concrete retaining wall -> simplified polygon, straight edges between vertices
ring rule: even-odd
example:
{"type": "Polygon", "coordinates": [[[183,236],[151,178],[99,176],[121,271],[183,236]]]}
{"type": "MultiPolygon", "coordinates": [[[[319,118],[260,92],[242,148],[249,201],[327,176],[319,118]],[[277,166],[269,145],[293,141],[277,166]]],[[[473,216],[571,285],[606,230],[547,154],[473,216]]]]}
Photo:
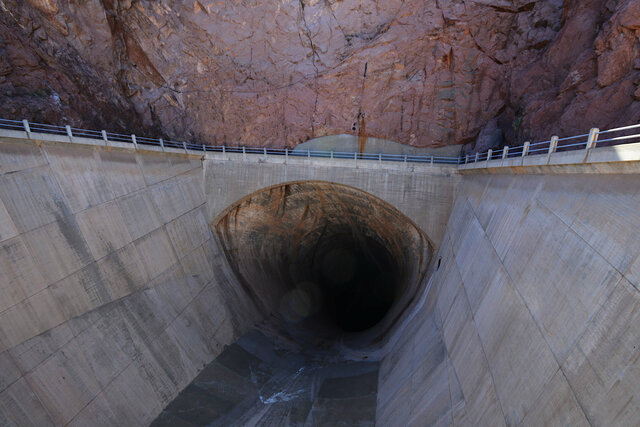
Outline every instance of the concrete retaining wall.
{"type": "Polygon", "coordinates": [[[205,189],[210,218],[214,218],[230,205],[240,199],[266,187],[293,181],[308,180],[327,181],[351,186],[372,194],[391,204],[416,223],[438,248],[452,208],[455,188],[459,180],[455,166],[366,161],[331,159],[310,159],[291,157],[287,159],[281,156],[243,156],[239,154],[226,154],[208,153],[205,162],[205,189]]]}
{"type": "Polygon", "coordinates": [[[640,392],[640,238],[640,195],[637,174],[615,175],[469,175],[463,180],[439,253],[441,265],[431,278],[429,299],[381,367],[378,401],[378,425],[427,425],[419,421],[420,413],[430,413],[429,422],[445,425],[635,425],[640,417],[640,406],[637,397],[640,392]],[[423,397],[425,369],[432,388],[423,397]],[[434,323],[439,331],[439,338],[422,339],[433,335],[434,323]],[[442,341],[447,351],[439,351],[438,342],[442,341]]]}
{"type": "Polygon", "coordinates": [[[314,179],[344,183],[368,191],[396,205],[427,230],[434,241],[440,241],[452,204],[455,184],[454,168],[359,161],[355,170],[352,161],[268,157],[207,153],[207,161],[200,156],[102,145],[0,138],[0,425],[146,425],[221,351],[260,319],[231,272],[208,226],[214,216],[236,200],[268,185],[295,180],[314,179]]]}
{"type": "Polygon", "coordinates": [[[439,248],[440,266],[429,281],[424,305],[412,314],[380,367],[376,418],[379,425],[463,424],[468,425],[634,425],[640,417],[640,405],[635,397],[640,391],[640,213],[640,197],[637,153],[594,151],[614,158],[584,165],[529,165],[459,171],[446,166],[410,165],[348,160],[290,158],[207,153],[207,158],[93,145],[16,141],[0,140],[0,425],[147,425],[218,353],[260,319],[239,288],[208,227],[213,218],[238,199],[268,186],[296,180],[323,180],[354,186],[390,202],[419,225],[439,248]]]}
{"type": "Polygon", "coordinates": [[[147,425],[209,361],[257,320],[237,290],[208,228],[201,159],[181,155],[141,154],[115,149],[75,145],[0,141],[0,425],[147,425]]]}

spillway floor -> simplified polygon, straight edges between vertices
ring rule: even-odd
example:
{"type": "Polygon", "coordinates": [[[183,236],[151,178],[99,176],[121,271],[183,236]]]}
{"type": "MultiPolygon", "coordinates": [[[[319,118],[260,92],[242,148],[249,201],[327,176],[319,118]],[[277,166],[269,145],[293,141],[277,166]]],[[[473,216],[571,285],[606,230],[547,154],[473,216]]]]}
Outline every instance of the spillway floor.
{"type": "Polygon", "coordinates": [[[238,425],[349,426],[373,426],[375,422],[379,362],[333,360],[322,353],[279,345],[255,328],[228,347],[194,379],[164,410],[151,425],[155,427],[166,426],[234,426],[238,425]]]}

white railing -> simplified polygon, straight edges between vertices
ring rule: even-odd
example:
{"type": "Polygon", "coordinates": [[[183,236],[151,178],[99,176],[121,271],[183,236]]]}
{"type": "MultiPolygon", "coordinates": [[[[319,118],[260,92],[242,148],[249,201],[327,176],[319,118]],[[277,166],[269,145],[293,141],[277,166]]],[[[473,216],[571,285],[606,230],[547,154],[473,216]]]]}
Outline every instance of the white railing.
{"type": "Polygon", "coordinates": [[[599,145],[606,144],[606,146],[640,142],[640,124],[636,124],[602,131],[596,128],[591,129],[589,133],[561,138],[554,136],[549,140],[535,143],[526,142],[522,145],[514,147],[505,146],[499,149],[490,149],[484,152],[476,153],[472,155],[467,155],[461,160],[460,164],[471,164],[479,162],[486,162],[492,160],[503,160],[520,157],[525,157],[533,155],[545,155],[550,156],[554,153],[561,152],[579,150],[584,150],[588,152],[599,145]]]}
{"type": "Polygon", "coordinates": [[[293,149],[261,148],[242,146],[213,146],[200,143],[174,141],[161,138],[153,138],[109,132],[76,128],[68,126],[57,126],[30,122],[26,120],[21,121],[4,119],[0,119],[0,129],[4,129],[25,132],[27,138],[31,139],[36,134],[58,135],[67,138],[71,142],[75,138],[88,138],[107,145],[111,142],[131,144],[135,147],[139,145],[145,145],[167,148],[174,148],[189,151],[250,154],[317,158],[346,159],[412,163],[459,165],[460,157],[452,157],[429,155],[414,155],[329,151],[324,151],[293,149]]]}
{"type": "Polygon", "coordinates": [[[412,155],[309,150],[293,149],[261,148],[242,146],[214,146],[196,143],[116,133],[112,132],[82,129],[68,126],[60,126],[5,119],[0,119],[0,129],[23,131],[30,140],[34,134],[55,135],[66,137],[70,142],[75,138],[88,138],[108,146],[110,142],[131,144],[136,148],[140,145],[156,146],[162,149],[171,148],[189,151],[250,154],[317,158],[346,159],[393,162],[462,165],[472,165],[479,162],[487,163],[492,160],[504,160],[545,154],[550,158],[553,153],[578,150],[584,150],[588,152],[600,144],[613,145],[640,142],[640,124],[631,125],[607,130],[591,129],[589,133],[561,138],[554,136],[549,140],[535,143],[526,142],[522,145],[489,150],[462,157],[454,157],[427,155],[412,155]]]}

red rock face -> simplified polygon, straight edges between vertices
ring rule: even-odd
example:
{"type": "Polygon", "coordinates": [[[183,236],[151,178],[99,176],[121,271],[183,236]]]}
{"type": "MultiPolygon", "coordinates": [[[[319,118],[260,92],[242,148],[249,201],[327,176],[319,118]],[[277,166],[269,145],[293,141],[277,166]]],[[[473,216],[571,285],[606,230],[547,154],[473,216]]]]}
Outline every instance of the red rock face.
{"type": "Polygon", "coordinates": [[[514,70],[511,76],[511,90],[506,111],[503,115],[502,126],[511,141],[544,140],[553,134],[566,136],[585,133],[590,127],[606,128],[640,121],[640,99],[636,94],[640,80],[640,2],[632,0],[618,1],[591,0],[591,1],[565,1],[561,30],[538,61],[514,70]],[[513,120],[510,127],[508,121],[513,120]]]}
{"type": "Polygon", "coordinates": [[[247,0],[124,1],[0,0],[0,116],[138,132],[206,142],[284,147],[328,134],[357,133],[365,125],[366,134],[417,146],[440,146],[474,141],[486,123],[496,118],[506,143],[558,134],[580,132],[593,125],[603,127],[640,120],[639,6],[636,0],[609,1],[439,0],[286,0],[266,2],[247,0]]]}

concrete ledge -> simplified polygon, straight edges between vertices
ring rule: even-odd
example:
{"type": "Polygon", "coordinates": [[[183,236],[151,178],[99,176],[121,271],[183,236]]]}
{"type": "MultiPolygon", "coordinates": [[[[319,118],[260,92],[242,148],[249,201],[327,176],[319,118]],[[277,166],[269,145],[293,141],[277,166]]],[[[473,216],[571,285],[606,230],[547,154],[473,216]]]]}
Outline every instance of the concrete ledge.
{"type": "Polygon", "coordinates": [[[546,153],[521,157],[516,157],[504,159],[497,159],[460,165],[457,170],[462,174],[502,174],[507,173],[511,174],[560,173],[597,173],[601,174],[640,173],[640,143],[627,144],[607,147],[596,148],[589,150],[578,150],[563,152],[555,152],[550,155],[546,153]]]}
{"type": "Polygon", "coordinates": [[[109,150],[114,148],[129,151],[163,153],[174,154],[222,162],[240,162],[252,164],[264,163],[275,164],[309,165],[333,167],[342,167],[356,169],[378,169],[422,173],[452,173],[456,170],[457,165],[406,162],[398,162],[357,159],[346,159],[279,155],[256,153],[237,153],[205,152],[180,148],[164,147],[142,144],[137,144],[115,141],[82,137],[75,137],[71,138],[67,135],[60,135],[32,132],[30,139],[24,131],[0,129],[0,138],[16,142],[27,141],[32,141],[38,145],[44,143],[76,144],[99,147],[109,150]]]}
{"type": "Polygon", "coordinates": [[[109,150],[114,148],[127,151],[167,153],[193,156],[203,158],[203,151],[187,150],[186,154],[184,149],[165,147],[164,148],[158,146],[137,144],[137,148],[131,143],[109,140],[107,144],[103,139],[98,139],[82,137],[74,137],[70,140],[67,135],[59,135],[31,132],[31,138],[28,138],[26,132],[2,129],[0,129],[0,138],[8,142],[14,142],[18,143],[26,141],[29,141],[39,145],[43,143],[50,144],[75,144],[89,146],[100,147],[109,150]]]}
{"type": "Polygon", "coordinates": [[[305,166],[318,166],[370,170],[385,170],[405,172],[445,174],[453,174],[457,169],[457,165],[436,164],[432,165],[428,163],[395,162],[371,160],[326,158],[295,156],[252,154],[210,152],[206,152],[205,159],[214,162],[240,162],[250,164],[273,164],[305,166]]]}

